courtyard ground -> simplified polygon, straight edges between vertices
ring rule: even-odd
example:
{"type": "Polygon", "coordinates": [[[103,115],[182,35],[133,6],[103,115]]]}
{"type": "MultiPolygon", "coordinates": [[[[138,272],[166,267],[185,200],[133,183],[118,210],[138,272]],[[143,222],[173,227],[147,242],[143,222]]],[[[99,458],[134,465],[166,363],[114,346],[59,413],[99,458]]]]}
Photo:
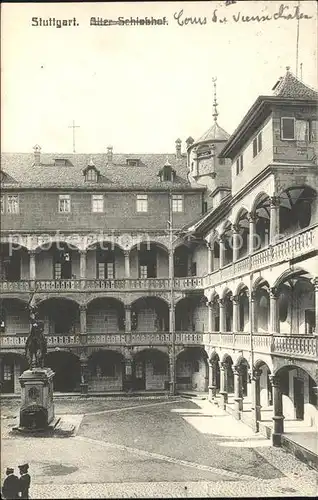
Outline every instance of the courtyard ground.
{"type": "Polygon", "coordinates": [[[177,398],[171,399],[140,399],[136,398],[109,400],[103,398],[75,399],[59,399],[55,403],[57,416],[77,427],[74,437],[28,437],[11,433],[11,428],[14,424],[19,402],[6,400],[2,403],[1,426],[2,433],[1,466],[2,478],[7,465],[15,467],[26,460],[30,465],[30,473],[32,477],[31,498],[132,498],[136,497],[161,498],[181,497],[296,496],[315,496],[317,492],[317,474],[284,450],[271,447],[271,443],[206,400],[177,398]]]}

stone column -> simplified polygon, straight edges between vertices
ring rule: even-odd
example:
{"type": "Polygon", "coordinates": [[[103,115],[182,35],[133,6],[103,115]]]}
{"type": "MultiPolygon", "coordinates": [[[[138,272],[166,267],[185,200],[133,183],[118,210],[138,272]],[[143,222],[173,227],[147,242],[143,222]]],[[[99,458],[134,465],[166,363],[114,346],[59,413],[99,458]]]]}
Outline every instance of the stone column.
{"type": "Polygon", "coordinates": [[[169,250],[169,254],[168,255],[169,259],[168,272],[169,279],[173,278],[174,276],[174,252],[173,250],[169,250]]]}
{"type": "Polygon", "coordinates": [[[212,392],[213,384],[213,366],[212,362],[209,361],[208,368],[208,400],[211,402],[213,398],[213,390],[212,392]]]}
{"type": "Polygon", "coordinates": [[[313,280],[315,292],[315,331],[314,333],[317,337],[318,335],[318,277],[317,277],[313,280]]]}
{"type": "Polygon", "coordinates": [[[279,234],[279,206],[280,202],[279,197],[273,195],[270,199],[270,244],[274,245],[276,240],[277,242],[277,237],[279,234]]]}
{"type": "Polygon", "coordinates": [[[224,235],[221,235],[219,239],[219,266],[220,268],[224,267],[225,255],[225,239],[224,235]]]}
{"type": "Polygon", "coordinates": [[[249,213],[248,217],[249,227],[248,247],[248,250],[249,254],[253,253],[254,251],[254,237],[256,230],[256,217],[249,213]]]}
{"type": "Polygon", "coordinates": [[[29,278],[32,282],[33,281],[36,279],[36,262],[35,260],[36,254],[35,250],[30,250],[29,253],[29,278]]]}
{"type": "Polygon", "coordinates": [[[131,306],[129,305],[125,305],[125,333],[131,333],[131,306]]]}
{"type": "Polygon", "coordinates": [[[213,320],[214,318],[213,311],[214,313],[213,308],[214,306],[212,302],[207,302],[208,312],[208,332],[211,333],[213,332],[213,324],[214,326],[213,320]]]}
{"type": "Polygon", "coordinates": [[[130,276],[130,252],[129,250],[125,250],[124,252],[125,266],[125,278],[129,278],[130,276]]]}
{"type": "Polygon", "coordinates": [[[212,244],[207,243],[208,255],[208,274],[212,273],[214,269],[214,248],[212,244]]]}
{"type": "Polygon", "coordinates": [[[259,370],[253,369],[252,373],[250,374],[251,378],[252,405],[252,424],[254,432],[259,432],[259,421],[261,420],[261,416],[260,393],[260,381],[261,371],[259,370]]]}
{"type": "Polygon", "coordinates": [[[88,359],[85,352],[83,352],[80,357],[80,362],[81,380],[80,385],[81,393],[83,394],[87,394],[88,392],[88,359]]]}
{"type": "Polygon", "coordinates": [[[233,366],[234,380],[234,399],[235,405],[234,414],[235,418],[239,420],[241,417],[241,413],[239,412],[243,411],[242,383],[241,372],[241,368],[238,366],[233,366]]]}
{"type": "Polygon", "coordinates": [[[219,362],[220,372],[220,389],[219,393],[221,397],[221,406],[224,410],[226,409],[226,405],[228,401],[228,396],[226,384],[226,376],[225,372],[227,367],[226,366],[223,362],[219,362]]]}
{"type": "Polygon", "coordinates": [[[239,297],[240,296],[236,295],[232,297],[233,309],[232,327],[233,333],[237,333],[239,330],[239,297]]]}
{"type": "Polygon", "coordinates": [[[238,260],[239,252],[239,231],[240,227],[238,225],[234,224],[232,224],[232,235],[233,255],[233,262],[237,261],[238,260]]]}
{"type": "Polygon", "coordinates": [[[220,321],[219,319],[220,327],[220,333],[224,333],[226,325],[225,324],[225,300],[223,299],[218,299],[219,305],[219,315],[220,321]]]}
{"type": "Polygon", "coordinates": [[[176,394],[176,361],[175,350],[175,346],[169,346],[169,365],[170,379],[169,383],[170,389],[169,391],[171,396],[176,394]]]}
{"type": "Polygon", "coordinates": [[[270,380],[273,388],[273,412],[274,410],[273,419],[273,425],[272,442],[273,446],[281,446],[281,436],[284,431],[284,418],[283,413],[282,394],[280,388],[280,384],[278,376],[270,376],[270,380]]]}
{"type": "Polygon", "coordinates": [[[80,250],[80,278],[82,279],[86,279],[86,257],[87,251],[85,250],[80,250]]]}
{"type": "Polygon", "coordinates": [[[80,329],[81,341],[85,343],[87,342],[87,314],[86,316],[87,310],[87,306],[85,305],[80,305],[80,329]]]}
{"type": "Polygon", "coordinates": [[[270,321],[269,330],[271,334],[279,333],[278,314],[278,292],[277,288],[271,288],[270,291],[270,321]]]}
{"type": "Polygon", "coordinates": [[[130,358],[126,358],[125,361],[125,369],[123,385],[123,389],[126,391],[131,391],[132,389],[132,359],[130,358]]]}

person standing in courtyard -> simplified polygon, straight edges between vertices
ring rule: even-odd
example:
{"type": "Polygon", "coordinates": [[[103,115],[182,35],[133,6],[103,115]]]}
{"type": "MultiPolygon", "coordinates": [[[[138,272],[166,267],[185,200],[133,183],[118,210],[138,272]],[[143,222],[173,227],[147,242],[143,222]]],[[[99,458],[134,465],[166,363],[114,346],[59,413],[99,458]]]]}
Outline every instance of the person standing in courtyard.
{"type": "Polygon", "coordinates": [[[6,470],[6,477],[4,480],[2,488],[2,497],[6,500],[14,499],[18,499],[19,497],[20,485],[20,481],[18,477],[14,474],[14,469],[9,467],[6,470]]]}
{"type": "Polygon", "coordinates": [[[19,484],[20,498],[23,499],[29,499],[29,490],[31,481],[31,477],[28,473],[29,466],[28,464],[24,464],[19,466],[18,466],[20,474],[19,484]]]}

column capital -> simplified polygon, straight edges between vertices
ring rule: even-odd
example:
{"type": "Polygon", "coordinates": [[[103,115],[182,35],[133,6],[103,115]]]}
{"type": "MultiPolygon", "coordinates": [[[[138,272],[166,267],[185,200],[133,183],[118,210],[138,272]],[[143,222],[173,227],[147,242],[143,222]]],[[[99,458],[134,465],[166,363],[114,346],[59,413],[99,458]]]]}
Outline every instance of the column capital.
{"type": "Polygon", "coordinates": [[[130,249],[126,249],[122,252],[124,252],[124,256],[127,257],[130,255],[130,249]]]}
{"type": "Polygon", "coordinates": [[[247,219],[250,224],[252,224],[256,222],[257,220],[257,215],[252,213],[253,212],[249,212],[247,216],[247,219]]]}
{"type": "Polygon", "coordinates": [[[28,250],[29,255],[31,256],[35,256],[37,252],[36,251],[35,249],[32,249],[28,250]]]}
{"type": "Polygon", "coordinates": [[[86,304],[82,304],[79,306],[80,312],[86,312],[87,310],[87,306],[86,304]]]}
{"type": "Polygon", "coordinates": [[[80,255],[86,255],[87,253],[87,249],[80,249],[78,250],[80,255]]]}
{"type": "Polygon", "coordinates": [[[270,197],[270,207],[272,208],[276,207],[275,208],[279,207],[280,203],[280,199],[279,196],[275,195],[270,197]]]}
{"type": "Polygon", "coordinates": [[[280,381],[278,377],[276,376],[278,375],[269,375],[269,379],[273,387],[279,388],[280,384],[280,381]]]}
{"type": "Polygon", "coordinates": [[[318,277],[314,277],[311,281],[314,286],[316,292],[317,290],[318,292],[318,277]]]}
{"type": "Polygon", "coordinates": [[[124,304],[124,309],[127,310],[127,311],[132,309],[132,305],[130,304],[124,304]]]}
{"type": "Polygon", "coordinates": [[[259,369],[256,369],[255,367],[251,370],[249,370],[249,375],[252,381],[253,380],[258,380],[260,377],[262,373],[263,372],[259,369]]]}
{"type": "Polygon", "coordinates": [[[219,244],[224,244],[226,239],[226,237],[224,233],[222,234],[218,237],[218,240],[219,244]]]}
{"type": "Polygon", "coordinates": [[[223,298],[218,298],[217,301],[220,307],[224,307],[225,305],[225,299],[223,298]]]}
{"type": "Polygon", "coordinates": [[[234,295],[230,296],[230,301],[234,302],[233,303],[233,304],[237,305],[239,301],[239,294],[234,295]]]}
{"type": "Polygon", "coordinates": [[[231,224],[231,228],[233,232],[233,233],[238,234],[240,230],[240,225],[238,224],[231,224]]]}
{"type": "Polygon", "coordinates": [[[270,290],[270,298],[273,299],[278,299],[279,293],[279,291],[277,287],[271,287],[270,290]]]}
{"type": "Polygon", "coordinates": [[[175,310],[176,306],[173,302],[173,304],[169,303],[168,307],[170,311],[171,309],[174,310],[175,310]]]}

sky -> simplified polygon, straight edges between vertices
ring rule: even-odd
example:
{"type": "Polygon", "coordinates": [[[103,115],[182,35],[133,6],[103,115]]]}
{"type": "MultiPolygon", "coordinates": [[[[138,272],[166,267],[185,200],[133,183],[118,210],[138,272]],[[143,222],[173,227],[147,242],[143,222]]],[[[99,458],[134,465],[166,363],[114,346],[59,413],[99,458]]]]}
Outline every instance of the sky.
{"type": "MultiPolygon", "coordinates": [[[[297,19],[279,19],[260,22],[242,22],[242,16],[265,15],[272,17],[284,5],[284,14],[293,13],[299,1],[239,1],[227,7],[223,1],[191,2],[59,3],[43,4],[39,3],[1,4],[1,73],[2,77],[1,148],[3,152],[31,152],[34,145],[39,144],[44,152],[71,153],[73,148],[72,129],[68,127],[76,120],[76,153],[103,153],[112,144],[115,153],[174,153],[176,139],[180,138],[184,150],[184,142],[190,134],[196,140],[213,124],[213,77],[217,77],[218,122],[229,134],[233,132],[258,95],[271,95],[273,86],[279,77],[285,75],[287,65],[296,74],[297,19]],[[92,16],[110,19],[137,17],[166,18],[168,24],[157,26],[90,26],[92,16]],[[32,26],[32,17],[42,18],[71,19],[75,17],[79,26],[57,27],[32,26]],[[179,24],[190,18],[206,18],[206,24],[179,24]],[[237,23],[233,19],[240,11],[241,17],[237,23]],[[214,11],[219,21],[211,22],[214,11]],[[218,22],[226,16],[227,23],[218,22]],[[175,19],[182,10],[179,20],[175,19]]],[[[302,78],[305,83],[317,88],[317,2],[302,0],[299,11],[313,18],[299,20],[298,62],[302,64],[302,78]]]]}

